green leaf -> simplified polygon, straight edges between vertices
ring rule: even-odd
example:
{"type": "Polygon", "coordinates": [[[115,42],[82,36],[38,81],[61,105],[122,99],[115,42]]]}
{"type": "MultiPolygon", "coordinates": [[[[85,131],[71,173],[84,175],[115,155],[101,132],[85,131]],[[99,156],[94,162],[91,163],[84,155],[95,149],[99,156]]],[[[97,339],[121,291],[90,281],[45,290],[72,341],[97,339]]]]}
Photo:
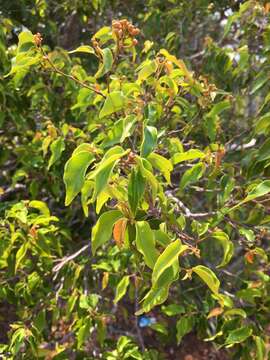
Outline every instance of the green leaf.
{"type": "Polygon", "coordinates": [[[158,169],[163,175],[166,180],[169,184],[171,183],[170,176],[171,171],[173,170],[173,165],[172,167],[171,161],[158,154],[154,153],[151,153],[147,158],[154,168],[158,169]]]}
{"type": "Polygon", "coordinates": [[[192,268],[192,271],[196,273],[206,284],[214,294],[218,294],[219,290],[220,283],[218,279],[212,270],[202,265],[198,265],[198,266],[192,268]]]}
{"type": "Polygon", "coordinates": [[[65,149],[65,143],[63,138],[61,136],[51,143],[50,148],[51,152],[51,156],[49,160],[48,169],[49,170],[52,165],[58,160],[60,159],[62,153],[65,149]]]}
{"type": "Polygon", "coordinates": [[[222,262],[216,267],[218,268],[222,267],[228,264],[231,259],[233,255],[234,250],[234,246],[232,241],[230,241],[228,236],[225,232],[221,231],[216,231],[212,233],[211,234],[211,238],[218,240],[223,248],[223,253],[224,251],[222,262]]]}
{"type": "Polygon", "coordinates": [[[264,86],[268,81],[268,75],[263,72],[261,73],[259,73],[259,74],[255,80],[251,90],[250,93],[250,95],[252,95],[254,94],[264,86]]]}
{"type": "Polygon", "coordinates": [[[112,51],[108,48],[106,48],[102,50],[102,63],[100,67],[95,76],[97,79],[103,76],[111,70],[113,64],[113,60],[114,62],[112,51]]]}
{"type": "Polygon", "coordinates": [[[162,306],[162,312],[168,316],[175,316],[179,314],[185,313],[185,308],[181,305],[175,304],[171,304],[167,306],[162,306]]]}
{"type": "Polygon", "coordinates": [[[170,267],[178,258],[178,257],[188,249],[188,245],[183,245],[179,239],[177,239],[177,240],[168,245],[167,247],[158,258],[154,266],[152,276],[152,284],[155,285],[159,279],[166,269],[170,267]]]}
{"type": "Polygon", "coordinates": [[[213,117],[214,117],[218,115],[224,111],[230,108],[231,106],[231,105],[230,101],[226,100],[220,102],[216,104],[215,104],[211,110],[206,116],[213,117]]]}
{"type": "Polygon", "coordinates": [[[204,173],[205,169],[205,164],[201,163],[198,163],[191,168],[186,171],[183,175],[181,179],[179,187],[180,187],[180,189],[184,190],[188,185],[197,181],[201,178],[204,173]]]}
{"type": "Polygon", "coordinates": [[[173,156],[172,160],[173,164],[177,164],[184,161],[190,160],[201,159],[205,157],[205,155],[202,151],[194,149],[191,149],[186,152],[178,153],[177,153],[173,156]]]}
{"type": "Polygon", "coordinates": [[[145,190],[145,179],[142,175],[139,167],[135,168],[133,168],[129,179],[128,188],[128,199],[131,211],[135,217],[137,210],[140,200],[141,200],[145,190]]]}
{"type": "Polygon", "coordinates": [[[81,202],[84,213],[85,216],[88,217],[88,201],[92,193],[94,188],[94,184],[93,181],[86,180],[81,190],[81,202]]]}
{"type": "Polygon", "coordinates": [[[115,223],[118,220],[123,216],[122,212],[118,210],[111,210],[102,214],[95,225],[92,230],[92,251],[94,256],[95,254],[97,249],[108,241],[110,240],[112,234],[112,230],[115,223]]]}
{"type": "Polygon", "coordinates": [[[151,289],[144,298],[143,304],[142,308],[135,313],[136,316],[149,312],[152,308],[165,302],[168,296],[169,286],[165,286],[167,287],[153,288],[151,289]]]}
{"type": "Polygon", "coordinates": [[[95,181],[94,192],[92,198],[92,202],[96,200],[97,196],[103,191],[107,184],[113,171],[114,167],[121,157],[125,156],[129,151],[130,150],[124,151],[120,146],[116,146],[108,151],[104,156],[102,160],[97,166],[95,170],[89,174],[88,179],[92,179],[95,181]]]}
{"type": "Polygon", "coordinates": [[[269,159],[270,157],[270,139],[269,139],[267,140],[266,140],[260,149],[258,153],[258,161],[264,161],[269,159]]]}
{"type": "Polygon", "coordinates": [[[50,216],[50,211],[46,203],[42,201],[34,200],[29,202],[29,207],[37,209],[45,216],[48,217],[50,216]]]}
{"type": "Polygon", "coordinates": [[[145,262],[148,267],[152,269],[153,269],[156,261],[159,255],[159,254],[155,247],[155,241],[154,234],[149,225],[148,222],[144,221],[139,221],[141,222],[136,222],[136,241],[135,239],[137,249],[144,257],[145,262]]]}
{"type": "Polygon", "coordinates": [[[125,102],[125,98],[122,92],[120,91],[116,91],[109,93],[99,114],[99,117],[100,119],[104,117],[112,114],[124,108],[125,102]]]}
{"type": "Polygon", "coordinates": [[[230,346],[235,344],[244,342],[246,339],[252,335],[252,328],[245,326],[242,327],[231,331],[228,336],[226,340],[225,344],[230,346]]]}
{"type": "Polygon", "coordinates": [[[116,292],[114,300],[115,305],[124,295],[125,295],[129,284],[130,278],[127,274],[126,276],[124,276],[118,284],[116,288],[116,292]]]}
{"type": "Polygon", "coordinates": [[[253,188],[253,190],[249,192],[247,196],[241,201],[230,209],[227,211],[230,212],[234,210],[244,204],[259,197],[263,196],[269,193],[270,191],[270,180],[265,180],[253,188]]]}
{"type": "Polygon", "coordinates": [[[86,340],[90,335],[90,329],[92,322],[90,318],[89,317],[85,317],[87,318],[84,318],[84,322],[79,328],[77,335],[77,347],[78,349],[82,349],[83,347],[83,345],[86,340]]]}
{"type": "Polygon", "coordinates": [[[236,308],[232,308],[234,309],[230,309],[224,312],[223,315],[223,316],[227,317],[226,316],[230,317],[233,316],[239,316],[243,318],[246,318],[247,316],[246,312],[242,309],[236,308]]]}
{"type": "Polygon", "coordinates": [[[192,316],[183,316],[177,321],[176,326],[177,333],[176,334],[177,342],[178,346],[180,344],[183,337],[183,336],[192,331],[194,323],[193,318],[192,316]]]}
{"type": "Polygon", "coordinates": [[[94,49],[90,46],[86,45],[81,45],[83,46],[80,46],[74,50],[70,51],[69,50],[69,54],[77,53],[78,52],[91,54],[95,54],[95,53],[94,49]]]}
{"type": "Polygon", "coordinates": [[[260,336],[256,336],[254,337],[257,351],[256,352],[256,360],[264,360],[266,355],[266,348],[264,340],[260,336]]]}
{"type": "Polygon", "coordinates": [[[265,114],[256,121],[255,129],[255,133],[258,134],[264,134],[267,129],[269,129],[270,125],[270,112],[269,112],[265,114]]]}
{"type": "Polygon", "coordinates": [[[25,257],[28,249],[28,244],[26,241],[19,249],[16,254],[15,269],[15,273],[17,272],[18,268],[20,265],[22,261],[25,257]]]}
{"type": "Polygon", "coordinates": [[[144,129],[143,138],[140,150],[140,153],[141,157],[145,157],[146,158],[154,149],[156,145],[157,141],[157,130],[155,127],[149,126],[145,126],[144,129]]]}
{"type": "Polygon", "coordinates": [[[68,161],[65,166],[63,179],[66,187],[66,193],[65,204],[67,207],[81,190],[83,186],[85,179],[85,175],[89,165],[93,162],[95,158],[93,154],[88,151],[80,151],[74,153],[68,161]]]}
{"type": "Polygon", "coordinates": [[[152,192],[153,199],[157,198],[156,197],[159,184],[156,178],[153,174],[152,171],[148,170],[149,168],[147,165],[149,164],[151,168],[151,164],[145,159],[139,158],[141,157],[136,157],[136,159],[142,175],[146,180],[149,184],[151,188],[152,192]]]}

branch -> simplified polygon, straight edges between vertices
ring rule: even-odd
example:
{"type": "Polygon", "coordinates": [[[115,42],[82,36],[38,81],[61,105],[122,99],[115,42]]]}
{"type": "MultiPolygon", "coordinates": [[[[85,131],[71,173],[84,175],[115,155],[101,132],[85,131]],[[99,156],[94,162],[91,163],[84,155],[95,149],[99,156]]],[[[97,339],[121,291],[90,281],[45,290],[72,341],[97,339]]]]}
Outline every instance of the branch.
{"type": "Polygon", "coordinates": [[[88,244],[84,246],[83,247],[73,254],[69,255],[71,256],[66,256],[61,259],[55,261],[59,261],[59,263],[53,267],[52,271],[55,272],[59,272],[65,264],[79,256],[80,254],[89,249],[90,249],[90,244],[88,244]]]}
{"type": "Polygon", "coordinates": [[[166,197],[167,196],[176,203],[179,208],[179,209],[183,210],[186,217],[191,218],[201,218],[215,215],[217,213],[215,212],[208,212],[196,213],[192,213],[183,203],[183,202],[173,195],[171,191],[170,192],[169,190],[165,192],[166,197]]]}

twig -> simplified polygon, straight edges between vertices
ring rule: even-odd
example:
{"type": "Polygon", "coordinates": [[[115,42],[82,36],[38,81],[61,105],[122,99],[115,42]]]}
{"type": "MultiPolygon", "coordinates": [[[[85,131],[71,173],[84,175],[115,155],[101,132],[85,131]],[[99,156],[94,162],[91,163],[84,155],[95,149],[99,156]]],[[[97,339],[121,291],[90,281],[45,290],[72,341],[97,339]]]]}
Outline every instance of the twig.
{"type": "Polygon", "coordinates": [[[180,209],[184,210],[185,216],[189,218],[201,218],[215,215],[217,213],[215,212],[208,212],[196,213],[192,213],[183,203],[183,202],[176,197],[169,191],[169,190],[165,192],[165,195],[169,197],[171,199],[177,204],[180,209]]]}
{"type": "Polygon", "coordinates": [[[56,260],[60,262],[55,266],[53,267],[52,271],[55,272],[59,272],[66,263],[74,259],[80,255],[80,254],[89,249],[90,249],[90,244],[88,244],[84,246],[83,247],[73,254],[69,255],[71,256],[66,256],[61,259],[58,260],[56,260]]]}
{"type": "Polygon", "coordinates": [[[63,71],[57,68],[47,55],[41,47],[41,49],[42,53],[45,60],[48,62],[55,72],[76,82],[77,83],[81,86],[90,90],[101,96],[106,99],[106,97],[102,92],[91,86],[81,81],[72,75],[64,73],[63,71]]]}

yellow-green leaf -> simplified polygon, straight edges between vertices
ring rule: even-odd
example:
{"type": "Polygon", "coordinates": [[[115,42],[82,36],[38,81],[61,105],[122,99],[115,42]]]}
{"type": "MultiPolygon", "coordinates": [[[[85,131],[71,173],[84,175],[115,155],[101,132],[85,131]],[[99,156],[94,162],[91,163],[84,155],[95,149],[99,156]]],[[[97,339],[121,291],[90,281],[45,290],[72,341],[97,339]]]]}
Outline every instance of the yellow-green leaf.
{"type": "Polygon", "coordinates": [[[192,268],[192,271],[196,273],[206,284],[214,294],[218,294],[219,290],[220,282],[212,270],[202,265],[198,265],[198,266],[192,268]]]}
{"type": "Polygon", "coordinates": [[[125,102],[125,98],[122,92],[120,91],[115,91],[110,93],[109,93],[107,97],[99,114],[99,117],[100,119],[104,117],[112,114],[124,108],[125,102]]]}
{"type": "Polygon", "coordinates": [[[138,250],[144,257],[145,262],[148,267],[152,269],[154,268],[154,265],[159,255],[159,254],[155,247],[155,239],[154,234],[149,225],[148,222],[144,221],[140,221],[136,223],[136,246],[138,250]]]}
{"type": "Polygon", "coordinates": [[[111,210],[102,214],[95,225],[92,230],[92,250],[93,254],[95,254],[97,249],[108,241],[109,241],[112,235],[112,230],[114,225],[116,221],[120,219],[124,215],[118,210],[111,210]]]}
{"type": "Polygon", "coordinates": [[[152,284],[155,285],[159,279],[166,269],[170,267],[176,261],[180,255],[188,249],[188,245],[183,245],[179,239],[177,239],[177,240],[168,245],[167,247],[158,258],[154,266],[153,272],[152,275],[152,284]]]}
{"type": "Polygon", "coordinates": [[[130,277],[127,275],[125,276],[124,276],[118,284],[116,288],[116,292],[114,300],[115,305],[124,295],[125,295],[129,284],[130,277]]]}
{"type": "Polygon", "coordinates": [[[95,158],[93,154],[88,151],[81,151],[74,154],[68,161],[65,166],[64,173],[64,177],[63,177],[66,188],[66,192],[65,205],[69,205],[76,196],[81,190],[83,186],[85,180],[85,176],[88,166],[93,162],[95,158]]]}

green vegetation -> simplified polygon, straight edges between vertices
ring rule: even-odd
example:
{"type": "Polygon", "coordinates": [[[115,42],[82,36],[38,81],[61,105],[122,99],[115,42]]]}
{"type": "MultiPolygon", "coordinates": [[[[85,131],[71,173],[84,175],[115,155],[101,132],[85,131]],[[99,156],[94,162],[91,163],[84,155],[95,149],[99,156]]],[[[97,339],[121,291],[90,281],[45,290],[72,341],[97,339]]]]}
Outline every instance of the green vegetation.
{"type": "Polygon", "coordinates": [[[224,359],[268,359],[270,308],[269,238],[270,222],[270,59],[270,3],[266,1],[149,0],[128,2],[103,0],[79,1],[9,0],[0,9],[0,292],[0,357],[4,359],[124,359],[155,360],[183,358],[178,351],[190,334],[205,342],[207,350],[215,348],[224,359]]]}

